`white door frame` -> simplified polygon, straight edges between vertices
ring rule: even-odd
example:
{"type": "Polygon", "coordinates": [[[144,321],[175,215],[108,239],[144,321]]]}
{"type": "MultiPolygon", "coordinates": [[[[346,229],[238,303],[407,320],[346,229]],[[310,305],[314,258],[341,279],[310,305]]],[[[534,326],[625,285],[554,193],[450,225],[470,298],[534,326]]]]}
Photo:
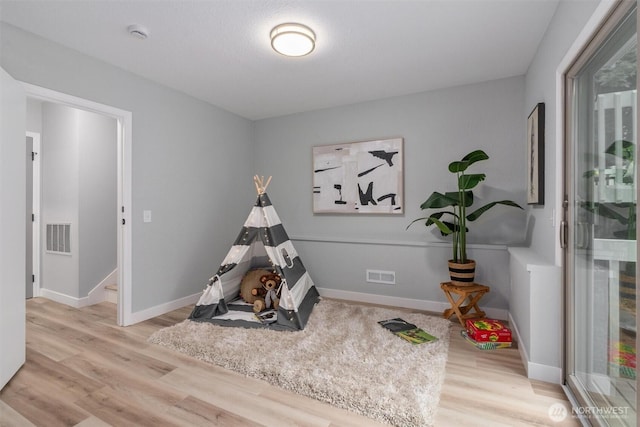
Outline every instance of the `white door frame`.
{"type": "Polygon", "coordinates": [[[32,163],[33,167],[32,186],[33,186],[32,201],[32,214],[34,215],[32,223],[32,274],[34,275],[33,286],[33,297],[40,297],[40,266],[41,242],[40,238],[41,232],[40,210],[41,194],[41,164],[40,160],[41,156],[41,133],[27,131],[26,136],[32,138],[33,142],[32,152],[36,153],[32,163]]]}
{"type": "Polygon", "coordinates": [[[118,284],[117,325],[122,326],[132,325],[132,252],[131,248],[132,234],[131,210],[132,206],[132,113],[128,111],[30,84],[22,83],[28,97],[64,105],[96,113],[116,119],[118,135],[117,148],[117,204],[119,226],[117,239],[118,255],[118,284]]]}

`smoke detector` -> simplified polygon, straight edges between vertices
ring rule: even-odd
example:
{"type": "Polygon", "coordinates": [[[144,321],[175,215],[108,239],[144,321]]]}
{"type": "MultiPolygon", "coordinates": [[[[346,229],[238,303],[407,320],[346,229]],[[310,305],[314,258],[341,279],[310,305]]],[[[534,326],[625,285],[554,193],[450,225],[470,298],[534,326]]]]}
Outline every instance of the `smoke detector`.
{"type": "Polygon", "coordinates": [[[143,40],[147,38],[149,34],[149,33],[148,29],[142,26],[137,24],[132,24],[134,25],[130,25],[127,29],[130,35],[139,39],[143,40]]]}

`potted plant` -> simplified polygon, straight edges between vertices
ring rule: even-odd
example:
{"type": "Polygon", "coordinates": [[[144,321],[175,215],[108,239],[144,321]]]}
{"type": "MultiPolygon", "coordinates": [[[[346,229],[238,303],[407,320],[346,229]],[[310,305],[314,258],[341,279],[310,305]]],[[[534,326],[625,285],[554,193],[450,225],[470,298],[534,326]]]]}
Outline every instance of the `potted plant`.
{"type": "Polygon", "coordinates": [[[408,228],[416,222],[426,220],[425,226],[435,225],[444,237],[452,234],[452,257],[449,261],[450,278],[453,283],[459,285],[474,285],[475,271],[475,261],[468,258],[466,249],[468,228],[467,223],[475,220],[494,206],[499,204],[516,207],[522,209],[521,205],[509,200],[491,202],[467,214],[467,208],[471,207],[474,201],[473,189],[487,177],[485,173],[471,174],[466,173],[468,167],[475,163],[490,158],[483,150],[476,150],[464,156],[461,160],[452,162],[448,166],[449,171],[457,176],[457,191],[441,193],[433,192],[425,202],[420,205],[422,210],[433,209],[451,208],[451,210],[444,210],[433,213],[426,217],[416,219],[409,224],[408,228]]]}

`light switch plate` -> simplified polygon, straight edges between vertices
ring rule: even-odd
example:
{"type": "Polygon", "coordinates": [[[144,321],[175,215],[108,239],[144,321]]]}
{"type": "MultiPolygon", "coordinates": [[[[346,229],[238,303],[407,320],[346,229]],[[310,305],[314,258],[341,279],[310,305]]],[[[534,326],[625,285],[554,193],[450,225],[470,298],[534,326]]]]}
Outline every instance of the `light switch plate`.
{"type": "Polygon", "coordinates": [[[143,213],[143,222],[148,223],[152,222],[151,221],[151,211],[149,210],[144,210],[143,213]]]}

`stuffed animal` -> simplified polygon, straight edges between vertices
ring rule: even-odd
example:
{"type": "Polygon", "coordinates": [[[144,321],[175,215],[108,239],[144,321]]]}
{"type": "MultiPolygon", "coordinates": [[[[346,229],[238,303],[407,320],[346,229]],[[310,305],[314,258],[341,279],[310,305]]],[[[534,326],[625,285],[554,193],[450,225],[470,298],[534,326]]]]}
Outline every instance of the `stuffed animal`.
{"type": "Polygon", "coordinates": [[[255,269],[246,273],[241,282],[240,289],[240,297],[246,302],[253,305],[253,311],[257,313],[263,310],[266,306],[265,299],[267,292],[261,281],[261,277],[269,275],[273,273],[263,269],[255,269]]]}
{"type": "Polygon", "coordinates": [[[281,277],[277,274],[269,274],[261,276],[260,280],[266,292],[265,298],[265,307],[270,309],[273,304],[273,309],[277,310],[279,306],[279,299],[277,295],[277,291],[279,286],[281,282],[281,277]]]}

